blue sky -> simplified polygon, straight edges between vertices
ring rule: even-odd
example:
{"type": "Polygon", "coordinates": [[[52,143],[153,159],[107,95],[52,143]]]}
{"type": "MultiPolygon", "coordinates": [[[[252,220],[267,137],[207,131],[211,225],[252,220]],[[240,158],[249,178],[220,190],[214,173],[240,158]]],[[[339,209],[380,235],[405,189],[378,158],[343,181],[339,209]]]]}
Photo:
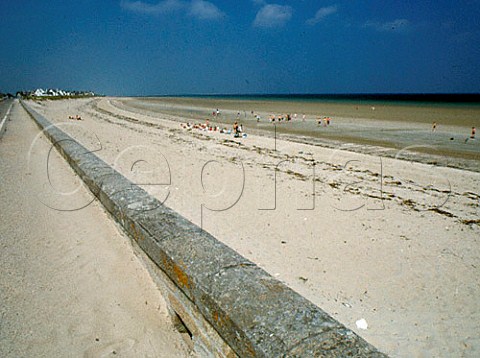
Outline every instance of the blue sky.
{"type": "Polygon", "coordinates": [[[303,0],[280,1],[246,0],[145,0],[141,1],[115,0],[22,0],[18,1],[0,1],[0,92],[34,89],[40,87],[92,90],[109,95],[252,93],[425,93],[480,92],[480,0],[435,1],[303,0]]]}

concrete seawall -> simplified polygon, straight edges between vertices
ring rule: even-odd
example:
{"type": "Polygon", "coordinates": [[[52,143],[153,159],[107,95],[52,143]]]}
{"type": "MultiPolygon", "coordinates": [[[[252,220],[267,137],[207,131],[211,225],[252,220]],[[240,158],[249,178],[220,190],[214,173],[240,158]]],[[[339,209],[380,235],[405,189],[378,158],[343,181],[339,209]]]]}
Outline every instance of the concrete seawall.
{"type": "Polygon", "coordinates": [[[137,244],[152,275],[161,288],[170,307],[173,319],[191,335],[195,349],[200,356],[239,357],[386,357],[372,346],[319,308],[219,241],[158,201],[138,186],[133,184],[107,164],[22,102],[23,106],[62,155],[114,218],[137,244]]]}

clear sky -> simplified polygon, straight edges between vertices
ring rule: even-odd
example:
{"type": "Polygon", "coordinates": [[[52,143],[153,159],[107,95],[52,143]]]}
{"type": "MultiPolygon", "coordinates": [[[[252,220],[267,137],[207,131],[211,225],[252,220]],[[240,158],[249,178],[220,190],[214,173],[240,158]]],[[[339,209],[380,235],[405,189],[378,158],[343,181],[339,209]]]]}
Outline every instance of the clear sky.
{"type": "Polygon", "coordinates": [[[144,0],[140,1],[118,0],[20,0],[14,1],[0,0],[0,92],[46,88],[92,90],[109,95],[284,93],[480,93],[480,0],[475,0],[292,0],[288,1],[274,0],[144,0]]]}

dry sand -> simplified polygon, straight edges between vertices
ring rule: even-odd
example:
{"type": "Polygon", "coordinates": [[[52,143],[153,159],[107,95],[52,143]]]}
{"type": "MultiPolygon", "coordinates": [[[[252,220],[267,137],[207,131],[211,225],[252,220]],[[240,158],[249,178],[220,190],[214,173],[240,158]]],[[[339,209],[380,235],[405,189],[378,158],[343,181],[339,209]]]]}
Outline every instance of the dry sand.
{"type": "Polygon", "coordinates": [[[166,304],[146,270],[134,253],[129,239],[121,233],[62,158],[54,150],[50,155],[48,176],[46,161],[51,145],[45,138],[36,136],[40,131],[18,102],[13,107],[5,135],[0,140],[0,319],[0,357],[190,357],[187,345],[174,328],[167,314],[166,304]]]}
{"type": "Polygon", "coordinates": [[[477,357],[480,353],[480,282],[479,173],[384,157],[380,147],[373,155],[348,151],[352,144],[344,143],[335,149],[250,134],[247,138],[237,139],[224,134],[182,129],[178,121],[188,121],[170,113],[154,114],[129,106],[129,99],[103,98],[84,100],[46,101],[32,104],[34,108],[68,132],[103,159],[175,210],[251,260],[313,302],[386,353],[395,357],[477,357]],[[368,322],[368,330],[357,329],[356,321],[363,318],[368,322]],[[78,114],[82,121],[72,121],[67,117],[78,114]]]}

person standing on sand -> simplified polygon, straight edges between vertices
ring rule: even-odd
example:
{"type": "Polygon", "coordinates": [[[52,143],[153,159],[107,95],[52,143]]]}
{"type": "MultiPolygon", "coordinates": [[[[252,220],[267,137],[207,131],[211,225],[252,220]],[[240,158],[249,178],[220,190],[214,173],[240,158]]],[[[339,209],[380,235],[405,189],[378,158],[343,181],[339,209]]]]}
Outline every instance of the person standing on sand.
{"type": "Polygon", "coordinates": [[[476,129],[477,128],[473,127],[472,126],[471,133],[470,137],[468,137],[465,139],[465,143],[467,143],[469,139],[475,140],[476,129]]]}
{"type": "Polygon", "coordinates": [[[432,132],[435,132],[436,131],[437,123],[435,122],[433,122],[432,127],[432,132]]]}

